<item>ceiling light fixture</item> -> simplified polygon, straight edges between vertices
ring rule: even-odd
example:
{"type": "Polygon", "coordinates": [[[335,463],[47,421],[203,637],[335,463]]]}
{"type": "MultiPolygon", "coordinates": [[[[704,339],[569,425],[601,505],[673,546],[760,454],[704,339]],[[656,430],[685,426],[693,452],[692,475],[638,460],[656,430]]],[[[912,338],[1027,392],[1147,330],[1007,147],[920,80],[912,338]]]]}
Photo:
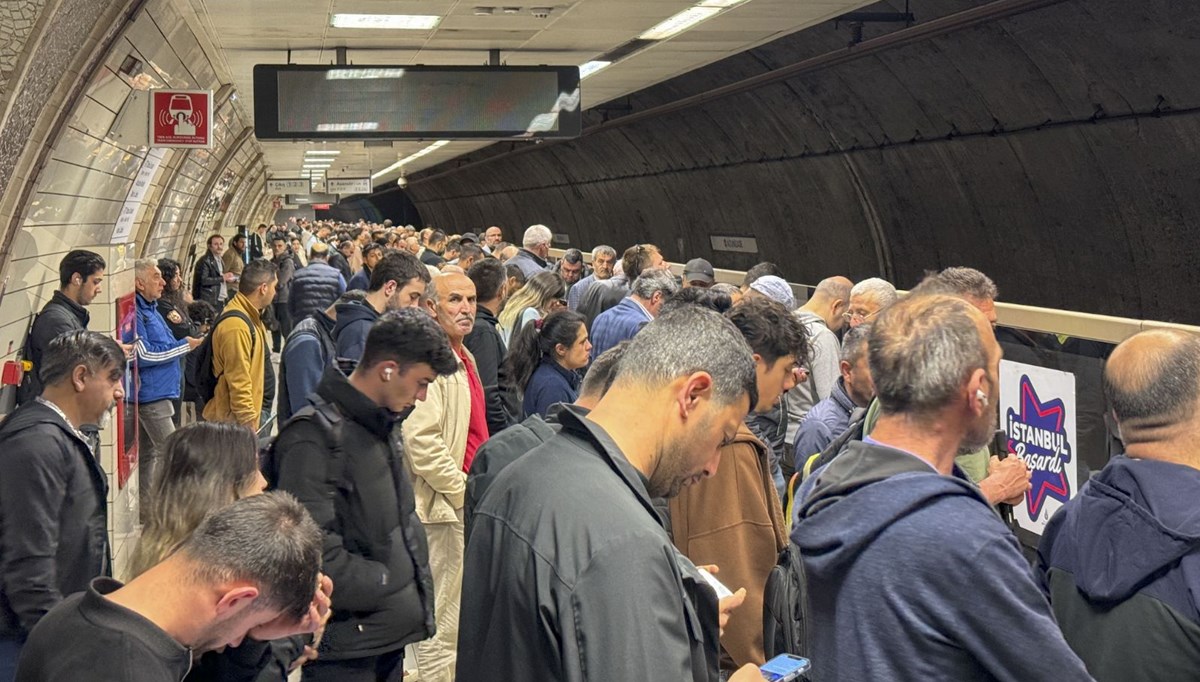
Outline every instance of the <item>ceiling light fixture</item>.
{"type": "Polygon", "coordinates": [[[585,78],[598,72],[611,65],[612,61],[594,60],[585,63],[579,66],[580,74],[581,79],[585,78]]]}
{"type": "Polygon", "coordinates": [[[339,150],[307,150],[304,155],[319,156],[324,156],[326,155],[331,156],[338,155],[342,152],[339,150]]]}
{"type": "Polygon", "coordinates": [[[434,15],[363,14],[346,14],[333,14],[331,20],[331,26],[337,28],[386,29],[421,30],[431,30],[439,24],[441,17],[434,15]]]}
{"type": "Polygon", "coordinates": [[[448,144],[450,140],[440,140],[400,160],[380,171],[372,174],[371,178],[376,179],[408,164],[448,144]]]}
{"type": "Polygon", "coordinates": [[[728,8],[742,3],[748,0],[702,0],[696,4],[702,7],[728,8]]]}
{"type": "Polygon", "coordinates": [[[665,20],[638,36],[642,40],[664,40],[687,30],[719,13],[722,9],[717,7],[695,6],[684,10],[665,20]]]}

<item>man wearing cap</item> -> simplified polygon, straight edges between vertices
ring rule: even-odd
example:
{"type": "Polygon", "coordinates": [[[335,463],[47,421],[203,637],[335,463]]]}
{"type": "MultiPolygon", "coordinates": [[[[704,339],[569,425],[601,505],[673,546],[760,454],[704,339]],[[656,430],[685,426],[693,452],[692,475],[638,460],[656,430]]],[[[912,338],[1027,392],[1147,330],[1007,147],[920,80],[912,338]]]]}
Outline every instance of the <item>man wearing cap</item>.
{"type": "Polygon", "coordinates": [[[780,277],[772,275],[767,275],[757,279],[751,283],[745,295],[747,299],[758,297],[770,299],[783,304],[790,310],[795,309],[795,297],[790,285],[780,277]]]}
{"type": "Polygon", "coordinates": [[[706,288],[711,287],[715,282],[715,273],[711,264],[706,260],[702,258],[695,258],[688,261],[684,266],[682,282],[682,288],[688,288],[695,287],[706,288]]]}

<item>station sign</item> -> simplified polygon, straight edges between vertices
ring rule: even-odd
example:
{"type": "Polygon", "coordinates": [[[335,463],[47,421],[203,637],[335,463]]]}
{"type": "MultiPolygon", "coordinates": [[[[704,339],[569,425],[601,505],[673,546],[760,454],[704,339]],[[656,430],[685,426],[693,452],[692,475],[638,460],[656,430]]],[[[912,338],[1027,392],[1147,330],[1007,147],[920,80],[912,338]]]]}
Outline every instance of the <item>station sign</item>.
{"type": "Polygon", "coordinates": [[[1013,516],[1019,527],[1041,536],[1050,517],[1079,491],[1076,387],[1074,374],[1005,360],[1000,365],[1000,413],[1001,427],[1006,435],[1006,448],[1008,455],[1023,458],[1031,473],[1031,490],[1027,492],[1023,501],[1013,507],[1013,516]]]}
{"type": "Polygon", "coordinates": [[[346,195],[357,194],[369,194],[372,190],[371,180],[368,176],[361,178],[326,178],[326,191],[332,194],[346,195]]]}
{"type": "Polygon", "coordinates": [[[570,238],[568,234],[564,233],[553,233],[552,240],[554,244],[561,245],[570,245],[570,238]]]}
{"type": "Polygon", "coordinates": [[[151,91],[150,104],[150,147],[197,148],[211,149],[213,145],[213,92],[208,90],[180,90],[159,89],[151,91]]]}
{"type": "Polygon", "coordinates": [[[757,240],[753,237],[728,236],[710,235],[711,244],[714,251],[721,251],[758,254],[757,240]]]}
{"type": "Polygon", "coordinates": [[[266,190],[268,194],[278,194],[282,195],[291,194],[306,194],[311,191],[311,183],[309,179],[305,178],[296,178],[294,179],[268,179],[266,185],[266,190]]]}

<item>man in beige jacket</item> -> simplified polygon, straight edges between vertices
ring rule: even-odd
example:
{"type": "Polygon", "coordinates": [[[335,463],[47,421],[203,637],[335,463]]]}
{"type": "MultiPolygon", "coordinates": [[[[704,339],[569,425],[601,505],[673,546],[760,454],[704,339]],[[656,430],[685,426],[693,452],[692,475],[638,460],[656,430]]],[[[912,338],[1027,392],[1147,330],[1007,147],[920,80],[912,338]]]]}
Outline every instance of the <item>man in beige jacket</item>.
{"type": "Polygon", "coordinates": [[[473,329],[476,310],[476,289],[471,279],[459,273],[445,273],[434,276],[427,289],[429,311],[446,332],[460,368],[454,375],[440,377],[428,386],[426,400],[418,404],[401,428],[406,455],[405,461],[412,479],[417,514],[424,526],[428,540],[430,568],[434,579],[436,632],[435,637],[415,645],[418,671],[423,682],[452,682],[455,668],[464,545],[464,521],[463,510],[468,468],[476,450],[487,438],[486,408],[483,390],[473,357],[463,344],[463,339],[473,329]]]}

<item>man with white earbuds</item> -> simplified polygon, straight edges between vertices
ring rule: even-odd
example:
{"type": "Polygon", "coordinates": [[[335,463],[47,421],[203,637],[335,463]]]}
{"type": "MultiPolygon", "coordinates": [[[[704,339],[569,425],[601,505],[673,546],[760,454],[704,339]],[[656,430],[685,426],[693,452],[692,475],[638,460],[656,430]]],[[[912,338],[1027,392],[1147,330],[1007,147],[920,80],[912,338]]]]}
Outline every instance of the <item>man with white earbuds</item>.
{"type": "Polygon", "coordinates": [[[791,538],[802,560],[809,595],[807,656],[816,663],[811,680],[825,680],[1092,680],[1082,663],[1065,642],[1014,536],[955,460],[986,445],[995,432],[1001,351],[986,315],[961,296],[913,293],[874,318],[868,342],[868,360],[880,407],[880,419],[868,438],[848,444],[835,459],[809,477],[796,495],[797,519],[791,538]]]}
{"type": "Polygon", "coordinates": [[[318,651],[319,659],[304,666],[305,681],[369,682],[401,678],[404,645],[427,639],[434,634],[434,589],[426,535],[417,514],[412,483],[401,461],[407,458],[399,438],[391,435],[415,405],[425,400],[428,386],[440,376],[453,375],[459,368],[445,331],[423,310],[407,308],[383,314],[368,331],[361,359],[348,379],[335,367],[328,367],[308,406],[301,409],[283,426],[265,465],[266,475],[278,488],[295,494],[324,532],[323,570],[338,587],[338,597],[318,651]]]}

